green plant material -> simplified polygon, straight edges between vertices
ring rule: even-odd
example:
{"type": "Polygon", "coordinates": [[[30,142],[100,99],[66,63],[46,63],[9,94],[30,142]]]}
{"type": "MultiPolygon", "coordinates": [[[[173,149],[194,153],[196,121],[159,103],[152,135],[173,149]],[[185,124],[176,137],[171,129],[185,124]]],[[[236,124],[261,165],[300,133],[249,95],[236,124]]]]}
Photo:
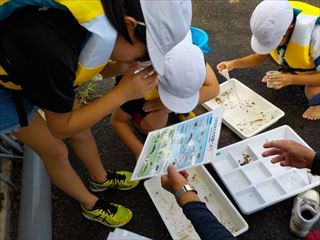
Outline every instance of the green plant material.
{"type": "Polygon", "coordinates": [[[85,105],[87,104],[95,98],[96,98],[97,94],[96,87],[97,89],[97,85],[96,81],[92,80],[90,81],[80,85],[75,91],[76,95],[76,98],[81,105],[85,105]]]}

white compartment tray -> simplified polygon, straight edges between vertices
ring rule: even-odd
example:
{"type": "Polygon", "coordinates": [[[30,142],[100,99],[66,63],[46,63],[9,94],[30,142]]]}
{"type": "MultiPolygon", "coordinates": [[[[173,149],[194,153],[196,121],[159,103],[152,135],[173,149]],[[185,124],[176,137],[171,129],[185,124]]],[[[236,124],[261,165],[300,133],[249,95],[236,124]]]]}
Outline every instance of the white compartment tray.
{"type": "Polygon", "coordinates": [[[283,139],[294,140],[308,147],[310,147],[288,126],[283,126],[256,136],[228,146],[218,150],[216,158],[212,162],[213,166],[226,186],[243,213],[250,214],[307,190],[320,185],[320,177],[311,175],[308,169],[299,169],[288,167],[283,167],[278,164],[271,164],[272,157],[264,158],[261,155],[264,150],[263,144],[272,140],[279,140],[283,139]]]}
{"type": "Polygon", "coordinates": [[[220,84],[220,92],[219,96],[202,104],[209,111],[223,104],[224,108],[223,123],[226,125],[240,137],[243,139],[253,136],[270,126],[276,122],[285,115],[283,111],[259,95],[236,79],[232,78],[231,80],[220,84]]]}
{"type": "MultiPolygon", "coordinates": [[[[200,199],[205,202],[208,208],[225,227],[235,236],[237,236],[248,230],[248,225],[246,222],[221,189],[209,173],[202,165],[188,170],[189,176],[189,182],[197,189],[200,199]]],[[[188,240],[200,239],[200,238],[193,227],[190,221],[186,218],[181,209],[178,205],[173,195],[165,190],[161,187],[160,178],[156,177],[148,180],[144,182],[144,185],[159,213],[173,239],[177,240],[178,239],[188,240]]]]}

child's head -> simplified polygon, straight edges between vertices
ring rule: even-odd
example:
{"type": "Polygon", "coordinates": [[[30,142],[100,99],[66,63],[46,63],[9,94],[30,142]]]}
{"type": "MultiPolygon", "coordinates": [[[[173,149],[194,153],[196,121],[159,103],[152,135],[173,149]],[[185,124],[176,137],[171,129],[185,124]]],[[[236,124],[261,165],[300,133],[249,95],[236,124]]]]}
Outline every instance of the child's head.
{"type": "Polygon", "coordinates": [[[198,103],[199,96],[199,92],[205,77],[205,68],[204,57],[200,49],[192,44],[192,39],[186,36],[190,31],[192,12],[191,0],[165,1],[135,0],[102,0],[103,5],[107,16],[109,20],[118,33],[118,37],[112,55],[112,60],[131,62],[142,60],[147,60],[148,56],[150,57],[152,64],[159,77],[159,87],[161,84],[160,97],[166,106],[173,111],[180,112],[187,112],[198,103]],[[166,101],[169,96],[175,97],[176,94],[175,105],[166,105],[166,101]],[[177,68],[188,69],[188,74],[177,74],[177,68]]]}
{"type": "Polygon", "coordinates": [[[293,28],[292,24],[294,17],[294,12],[292,7],[287,0],[265,0],[260,3],[255,9],[251,17],[250,24],[252,34],[251,44],[252,48],[256,53],[261,54],[267,54],[271,52],[278,47],[286,43],[291,32],[293,28]]]}
{"type": "Polygon", "coordinates": [[[126,62],[131,62],[143,59],[148,60],[147,50],[146,43],[146,27],[142,24],[144,23],[144,19],[141,7],[140,0],[102,0],[102,2],[106,15],[108,19],[111,23],[118,33],[117,41],[115,47],[113,51],[112,58],[114,60],[126,62]]]}

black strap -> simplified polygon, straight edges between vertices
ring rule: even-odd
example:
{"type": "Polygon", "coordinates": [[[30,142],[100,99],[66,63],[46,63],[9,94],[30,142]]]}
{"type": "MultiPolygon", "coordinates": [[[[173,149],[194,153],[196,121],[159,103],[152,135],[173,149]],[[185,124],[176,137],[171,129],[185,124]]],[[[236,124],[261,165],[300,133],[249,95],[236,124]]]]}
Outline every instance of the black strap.
{"type": "Polygon", "coordinates": [[[15,84],[18,85],[19,85],[18,81],[15,79],[17,79],[11,64],[9,60],[6,56],[3,50],[0,45],[0,66],[5,70],[8,75],[0,75],[0,79],[4,82],[8,82],[10,81],[15,84]]]}
{"type": "Polygon", "coordinates": [[[9,76],[7,75],[0,75],[0,80],[5,83],[9,82],[10,81],[11,81],[9,76]]]}
{"type": "MultiPolygon", "coordinates": [[[[13,90],[12,93],[12,100],[15,106],[19,120],[20,126],[24,127],[28,126],[28,120],[27,116],[21,97],[21,93],[22,92],[13,90]]],[[[16,80],[15,82],[16,76],[13,70],[10,62],[5,56],[1,48],[0,49],[0,66],[6,71],[8,75],[0,75],[0,79],[4,82],[8,82],[10,81],[16,84],[18,84],[16,80]]],[[[2,86],[1,83],[0,86],[2,86]]]]}
{"type": "Polygon", "coordinates": [[[290,67],[285,60],[284,58],[283,61],[284,66],[279,67],[278,71],[283,72],[291,73],[293,74],[297,74],[297,72],[307,72],[316,71],[316,68],[310,69],[294,68],[290,67]]]}
{"type": "Polygon", "coordinates": [[[20,125],[21,127],[25,127],[28,126],[28,120],[26,112],[21,98],[21,93],[17,91],[11,91],[13,92],[12,97],[13,102],[16,108],[17,114],[19,118],[20,125]]]}

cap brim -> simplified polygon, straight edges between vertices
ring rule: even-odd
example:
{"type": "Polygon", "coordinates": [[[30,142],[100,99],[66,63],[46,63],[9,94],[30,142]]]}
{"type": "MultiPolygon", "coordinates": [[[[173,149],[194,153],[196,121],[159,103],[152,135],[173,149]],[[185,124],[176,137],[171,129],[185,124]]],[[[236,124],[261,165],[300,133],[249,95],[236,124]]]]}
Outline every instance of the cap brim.
{"type": "Polygon", "coordinates": [[[280,37],[278,41],[274,41],[272,45],[268,45],[266,46],[262,44],[256,39],[254,35],[252,35],[251,42],[251,46],[254,52],[258,54],[264,55],[268,54],[278,47],[282,39],[282,37],[280,37]]]}
{"type": "Polygon", "coordinates": [[[159,50],[156,45],[156,44],[153,40],[148,31],[146,33],[147,44],[148,52],[150,59],[155,70],[159,75],[163,75],[164,71],[164,56],[159,50]]]}
{"type": "Polygon", "coordinates": [[[161,101],[167,108],[174,112],[179,113],[186,113],[190,112],[198,105],[199,99],[199,91],[194,94],[193,96],[186,98],[180,98],[175,96],[171,94],[161,85],[161,81],[159,81],[158,84],[158,89],[161,101]]]}

